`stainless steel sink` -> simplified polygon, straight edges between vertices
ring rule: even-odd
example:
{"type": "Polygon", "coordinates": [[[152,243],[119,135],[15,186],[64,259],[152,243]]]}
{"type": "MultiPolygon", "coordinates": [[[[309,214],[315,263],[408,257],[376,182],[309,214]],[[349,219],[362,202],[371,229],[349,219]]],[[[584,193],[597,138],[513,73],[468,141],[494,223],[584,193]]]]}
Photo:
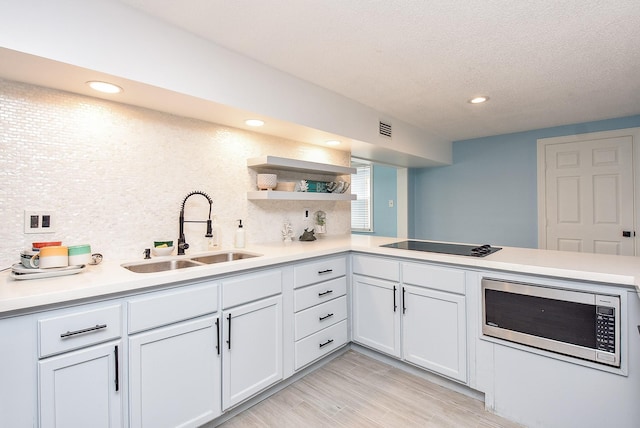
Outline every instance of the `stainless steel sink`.
{"type": "Polygon", "coordinates": [[[242,252],[226,252],[199,256],[197,257],[157,261],[150,262],[146,261],[129,263],[121,265],[124,268],[136,273],[153,273],[186,268],[211,264],[251,258],[260,256],[258,254],[254,254],[242,252]]]}
{"type": "Polygon", "coordinates": [[[225,262],[250,258],[256,257],[259,255],[249,253],[241,252],[227,252],[223,253],[194,257],[189,260],[191,260],[202,263],[209,264],[225,262]]]}
{"type": "Polygon", "coordinates": [[[140,273],[148,273],[161,272],[170,270],[174,270],[197,266],[201,266],[203,264],[186,259],[180,259],[176,260],[170,260],[154,262],[144,262],[125,264],[121,266],[133,272],[140,273]]]}

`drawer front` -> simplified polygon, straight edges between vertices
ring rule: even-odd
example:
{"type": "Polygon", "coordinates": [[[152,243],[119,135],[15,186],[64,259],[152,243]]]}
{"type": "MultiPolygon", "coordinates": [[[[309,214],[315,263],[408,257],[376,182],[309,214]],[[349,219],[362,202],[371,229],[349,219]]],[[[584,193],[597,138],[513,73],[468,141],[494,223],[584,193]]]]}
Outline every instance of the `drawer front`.
{"type": "Polygon", "coordinates": [[[121,337],[122,331],[122,309],[120,304],[94,309],[81,310],[38,320],[39,338],[39,357],[44,357],[95,344],[121,337]]]}
{"type": "Polygon", "coordinates": [[[222,292],[223,308],[228,308],[274,295],[282,293],[282,271],[278,269],[268,271],[243,275],[237,277],[222,281],[222,292]]]}
{"type": "Polygon", "coordinates": [[[302,311],[295,314],[295,340],[299,340],[307,336],[339,322],[347,318],[347,300],[345,295],[341,297],[324,303],[302,311]]]}
{"type": "Polygon", "coordinates": [[[465,294],[465,272],[462,270],[415,263],[402,263],[403,283],[416,285],[438,290],[460,294],[465,294]]]}
{"type": "Polygon", "coordinates": [[[357,255],[353,255],[352,262],[353,273],[371,277],[379,278],[397,282],[400,281],[400,264],[398,261],[377,257],[366,256],[355,254],[357,255]]]}
{"type": "Polygon", "coordinates": [[[346,320],[331,326],[301,340],[295,343],[295,369],[297,370],[314,361],[347,343],[347,321],[346,320]]]}
{"type": "Polygon", "coordinates": [[[129,323],[129,333],[134,333],[216,312],[218,308],[218,284],[205,284],[191,286],[178,289],[154,293],[147,296],[130,300],[128,305],[129,323]]]}
{"type": "Polygon", "coordinates": [[[340,277],[346,274],[346,256],[342,256],[337,258],[330,258],[317,261],[310,263],[294,266],[294,288],[297,288],[323,281],[340,277]]]}
{"type": "Polygon", "coordinates": [[[346,290],[347,284],[346,277],[342,277],[336,279],[324,282],[303,288],[296,289],[294,292],[294,311],[297,312],[316,305],[344,295],[346,294],[346,290]]]}

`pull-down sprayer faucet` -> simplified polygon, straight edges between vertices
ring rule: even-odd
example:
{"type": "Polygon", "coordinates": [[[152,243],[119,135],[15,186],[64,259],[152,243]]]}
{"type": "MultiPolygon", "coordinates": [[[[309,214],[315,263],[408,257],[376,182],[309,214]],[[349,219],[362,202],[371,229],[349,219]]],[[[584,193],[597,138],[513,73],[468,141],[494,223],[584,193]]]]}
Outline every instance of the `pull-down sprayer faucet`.
{"type": "Polygon", "coordinates": [[[184,251],[189,248],[189,244],[185,242],[184,227],[184,223],[207,223],[207,228],[205,237],[212,237],[212,222],[211,218],[212,206],[212,199],[205,193],[201,191],[193,191],[188,194],[184,199],[182,203],[179,218],[179,228],[178,251],[177,255],[183,255],[186,253],[184,251]],[[186,220],[184,218],[184,214],[185,204],[188,198],[197,194],[202,195],[208,200],[209,204],[209,213],[208,220],[204,221],[186,220]]]}

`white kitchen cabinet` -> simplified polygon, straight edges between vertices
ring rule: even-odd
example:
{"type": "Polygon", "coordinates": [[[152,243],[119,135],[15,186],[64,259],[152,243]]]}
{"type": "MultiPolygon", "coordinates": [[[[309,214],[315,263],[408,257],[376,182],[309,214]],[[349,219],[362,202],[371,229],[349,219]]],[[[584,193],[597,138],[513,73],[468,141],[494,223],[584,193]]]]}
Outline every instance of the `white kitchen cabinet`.
{"type": "MultiPolygon", "coordinates": [[[[284,158],[273,156],[264,156],[256,158],[247,159],[247,166],[258,171],[263,170],[273,171],[271,170],[290,171],[299,172],[307,174],[316,174],[332,176],[348,175],[357,173],[356,168],[284,158]]],[[[268,191],[251,191],[247,193],[247,198],[251,200],[314,200],[347,201],[356,199],[356,195],[349,193],[326,193],[304,192],[268,191]]],[[[306,179],[307,175],[301,175],[301,179],[306,179]]]]}
{"type": "Polygon", "coordinates": [[[121,340],[119,340],[70,352],[41,360],[38,364],[39,380],[39,416],[41,428],[58,427],[56,428],[73,427],[114,428],[123,426],[122,398],[120,388],[120,368],[119,363],[122,357],[121,340]]]}
{"type": "Polygon", "coordinates": [[[138,334],[130,338],[130,409],[131,427],[198,427],[220,415],[221,411],[220,388],[220,358],[218,350],[219,336],[219,322],[217,317],[207,316],[138,334]]]}
{"type": "Polygon", "coordinates": [[[402,295],[403,305],[403,358],[407,361],[435,372],[466,383],[467,379],[467,351],[465,289],[465,271],[426,264],[410,263],[402,263],[403,290],[402,295]]]}
{"type": "Polygon", "coordinates": [[[399,260],[355,254],[352,258],[352,319],[353,341],[398,358],[401,358],[401,301],[400,268],[399,260]]]}
{"type": "Polygon", "coordinates": [[[363,345],[462,382],[467,382],[465,280],[465,274],[462,270],[418,263],[401,263],[397,260],[354,254],[352,283],[353,297],[353,340],[363,345]]]}
{"type": "Polygon", "coordinates": [[[396,282],[357,275],[353,275],[352,282],[353,304],[352,318],[353,340],[363,345],[398,358],[401,358],[401,316],[400,285],[396,282]]]}
{"type": "Polygon", "coordinates": [[[282,296],[278,295],[260,300],[223,311],[222,332],[223,363],[222,376],[223,391],[222,395],[223,411],[228,409],[275,383],[283,378],[282,306],[282,296]]]}
{"type": "Polygon", "coordinates": [[[347,280],[345,275],[347,270],[346,256],[335,257],[318,259],[308,263],[302,263],[294,267],[294,369],[298,370],[311,363],[340,348],[348,342],[347,280]]]}
{"type": "Polygon", "coordinates": [[[37,321],[39,335],[38,390],[38,399],[40,427],[119,427],[123,425],[123,399],[121,390],[126,385],[121,380],[122,370],[121,363],[123,355],[121,335],[122,331],[121,304],[102,304],[77,307],[44,313],[37,321]]]}
{"type": "Polygon", "coordinates": [[[283,378],[283,318],[282,300],[283,274],[281,269],[269,269],[222,280],[222,319],[221,323],[222,373],[222,400],[223,412],[275,383],[283,378]]]}
{"type": "Polygon", "coordinates": [[[464,296],[414,286],[404,285],[404,304],[405,310],[403,322],[403,354],[406,361],[455,379],[466,382],[466,367],[465,300],[464,296]]]}
{"type": "Polygon", "coordinates": [[[129,381],[130,427],[139,427],[197,427],[221,415],[220,372],[221,368],[220,345],[220,320],[214,313],[218,311],[218,283],[205,282],[169,290],[146,294],[128,301],[129,359],[129,381]]]}

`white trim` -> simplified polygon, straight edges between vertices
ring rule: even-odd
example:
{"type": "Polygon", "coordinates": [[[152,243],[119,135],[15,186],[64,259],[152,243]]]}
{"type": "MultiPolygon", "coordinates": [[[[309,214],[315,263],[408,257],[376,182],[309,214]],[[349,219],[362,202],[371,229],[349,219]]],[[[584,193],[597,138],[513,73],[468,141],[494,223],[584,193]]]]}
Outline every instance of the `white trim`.
{"type": "MultiPolygon", "coordinates": [[[[546,239],[546,197],[545,193],[546,185],[546,177],[545,150],[548,145],[574,142],[586,140],[594,140],[630,136],[632,139],[633,161],[634,206],[634,228],[640,234],[640,215],[637,205],[640,201],[640,174],[636,171],[640,166],[640,127],[630,128],[572,135],[540,139],[537,140],[537,172],[538,238],[538,249],[546,249],[547,244],[546,239]]],[[[635,239],[635,255],[640,255],[640,239],[635,239]]]]}
{"type": "Polygon", "coordinates": [[[398,238],[408,238],[408,168],[397,168],[397,188],[396,192],[397,222],[397,229],[396,233],[398,238]]]}

